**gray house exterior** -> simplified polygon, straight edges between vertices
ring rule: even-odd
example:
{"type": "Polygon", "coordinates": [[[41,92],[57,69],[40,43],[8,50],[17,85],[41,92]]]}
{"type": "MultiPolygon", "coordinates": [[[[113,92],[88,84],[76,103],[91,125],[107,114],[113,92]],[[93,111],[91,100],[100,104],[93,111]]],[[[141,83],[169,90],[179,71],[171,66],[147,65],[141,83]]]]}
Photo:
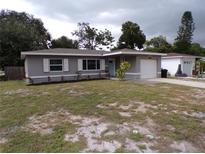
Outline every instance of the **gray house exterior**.
{"type": "Polygon", "coordinates": [[[126,73],[125,79],[136,79],[155,78],[161,76],[161,57],[165,54],[140,51],[140,52],[135,50],[127,49],[118,50],[110,52],[105,51],[85,50],[56,48],[58,49],[50,49],[33,51],[21,52],[22,59],[25,59],[25,69],[26,79],[28,84],[35,84],[52,82],[73,81],[87,79],[96,79],[112,77],[116,77],[116,71],[122,61],[128,61],[131,65],[130,69],[126,73]]]}

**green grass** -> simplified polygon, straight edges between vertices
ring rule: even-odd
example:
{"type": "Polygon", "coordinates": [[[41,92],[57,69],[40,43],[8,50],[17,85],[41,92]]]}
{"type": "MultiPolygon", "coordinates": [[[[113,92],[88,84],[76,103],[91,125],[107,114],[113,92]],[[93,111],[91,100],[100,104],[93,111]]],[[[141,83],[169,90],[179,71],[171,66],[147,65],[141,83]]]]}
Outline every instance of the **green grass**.
{"type": "Polygon", "coordinates": [[[142,150],[145,150],[146,149],[146,145],[142,144],[137,146],[142,150]]]}
{"type": "MultiPolygon", "coordinates": [[[[192,96],[195,89],[188,87],[164,84],[147,84],[131,81],[123,81],[98,80],[94,81],[87,81],[68,83],[52,84],[32,86],[26,86],[23,81],[12,81],[0,82],[0,133],[6,134],[6,138],[8,138],[8,142],[0,145],[0,152],[78,152],[83,149],[86,145],[85,139],[82,138],[79,142],[74,143],[64,141],[64,134],[68,132],[74,132],[77,126],[70,124],[61,123],[55,127],[53,134],[43,136],[37,133],[27,132],[24,131],[20,128],[25,125],[29,118],[35,114],[42,115],[48,112],[63,109],[68,110],[70,113],[83,116],[92,116],[101,117],[108,122],[121,124],[124,122],[143,122],[148,117],[152,118],[157,125],[158,131],[158,135],[174,140],[187,140],[193,142],[198,141],[200,134],[205,133],[205,129],[202,123],[202,119],[187,117],[180,112],[183,111],[191,112],[196,111],[205,112],[204,100],[196,98],[192,96]],[[151,109],[145,113],[132,113],[132,118],[123,118],[118,114],[118,110],[114,107],[111,109],[102,109],[95,107],[99,104],[107,105],[115,102],[126,105],[131,101],[143,101],[144,103],[156,106],[156,105],[161,104],[169,109],[165,110],[162,107],[157,109],[151,109]],[[171,125],[177,129],[174,131],[167,130],[166,125],[171,125]],[[72,95],[71,90],[82,94],[78,96],[72,95]],[[177,101],[173,98],[178,98],[182,96],[185,98],[177,101]],[[177,109],[179,113],[171,113],[171,111],[177,109]],[[14,93],[20,89],[21,89],[19,93],[14,93]],[[12,94],[8,94],[8,92],[13,92],[12,94]],[[21,92],[22,89],[26,92],[21,92]]],[[[127,134],[130,138],[136,141],[145,140],[142,134],[127,134]]],[[[112,138],[120,138],[119,136],[113,135],[107,139],[112,141],[112,138]]],[[[121,147],[118,151],[125,151],[121,147]]],[[[201,90],[202,91],[205,95],[205,90],[201,90]]]]}
{"type": "Polygon", "coordinates": [[[139,133],[131,133],[130,135],[130,139],[134,140],[135,141],[142,141],[140,140],[144,139],[144,135],[139,133]]]}

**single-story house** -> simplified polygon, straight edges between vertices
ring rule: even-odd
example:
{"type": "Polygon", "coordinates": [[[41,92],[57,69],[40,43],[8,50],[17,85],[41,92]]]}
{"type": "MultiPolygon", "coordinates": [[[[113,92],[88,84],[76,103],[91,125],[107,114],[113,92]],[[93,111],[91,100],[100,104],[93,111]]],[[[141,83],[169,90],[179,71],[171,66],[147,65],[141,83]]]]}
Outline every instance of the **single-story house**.
{"type": "Polygon", "coordinates": [[[162,69],[167,69],[169,74],[172,76],[175,76],[176,73],[178,68],[179,64],[181,64],[181,67],[182,73],[186,74],[188,76],[192,76],[195,69],[196,60],[202,58],[198,56],[188,55],[189,54],[172,53],[168,53],[167,55],[163,56],[162,57],[161,63],[162,67],[162,69]]]}
{"type": "Polygon", "coordinates": [[[55,49],[49,49],[33,51],[21,52],[22,59],[25,59],[25,72],[28,83],[32,84],[49,82],[68,81],[74,80],[89,79],[104,78],[109,76],[114,77],[116,76],[116,70],[119,68],[120,62],[127,60],[131,65],[125,76],[126,79],[138,79],[155,78],[161,76],[161,56],[166,54],[147,52],[143,51],[139,51],[128,49],[117,50],[112,52],[104,51],[89,50],[71,49],[57,48],[55,49]]]}

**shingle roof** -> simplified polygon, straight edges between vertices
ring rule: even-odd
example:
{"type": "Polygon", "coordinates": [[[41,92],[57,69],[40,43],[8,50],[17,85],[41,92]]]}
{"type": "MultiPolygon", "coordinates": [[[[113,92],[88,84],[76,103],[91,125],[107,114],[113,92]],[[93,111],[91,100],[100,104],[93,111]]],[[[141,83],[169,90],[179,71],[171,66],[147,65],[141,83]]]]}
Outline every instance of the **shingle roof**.
{"type": "Polygon", "coordinates": [[[160,53],[156,53],[143,51],[139,51],[131,49],[122,49],[109,52],[110,51],[96,50],[88,50],[74,49],[60,48],[57,48],[53,49],[48,49],[32,51],[21,52],[22,58],[26,55],[53,55],[70,56],[102,56],[119,55],[152,55],[161,56],[165,54],[160,53]]]}
{"type": "Polygon", "coordinates": [[[101,55],[105,53],[107,53],[107,51],[97,50],[82,50],[78,49],[62,48],[55,48],[53,49],[48,49],[40,50],[30,51],[26,51],[27,54],[27,52],[32,53],[30,52],[35,53],[51,53],[56,54],[54,53],[59,54],[92,54],[101,55]]]}
{"type": "Polygon", "coordinates": [[[144,50],[140,51],[138,50],[130,49],[124,48],[126,49],[121,49],[112,51],[108,53],[104,54],[105,56],[116,55],[149,55],[162,56],[167,54],[153,52],[149,52],[144,50]]]}

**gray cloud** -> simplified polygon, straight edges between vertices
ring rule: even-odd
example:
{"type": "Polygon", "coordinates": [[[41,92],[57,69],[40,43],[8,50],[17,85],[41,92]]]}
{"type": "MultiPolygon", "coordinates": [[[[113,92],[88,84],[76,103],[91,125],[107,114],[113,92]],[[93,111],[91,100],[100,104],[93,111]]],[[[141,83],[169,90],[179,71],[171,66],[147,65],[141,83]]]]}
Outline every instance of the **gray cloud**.
{"type": "Polygon", "coordinates": [[[189,10],[193,12],[194,21],[196,24],[196,29],[194,34],[194,38],[193,42],[197,42],[204,46],[205,46],[205,39],[204,35],[205,31],[205,10],[204,8],[205,4],[204,0],[143,0],[74,0],[76,1],[68,0],[60,0],[56,1],[44,0],[28,0],[28,2],[32,4],[38,12],[44,16],[61,20],[67,20],[67,22],[74,23],[82,22],[83,21],[92,23],[91,25],[107,27],[111,27],[110,31],[111,30],[116,38],[117,39],[120,34],[121,24],[126,21],[130,20],[138,23],[148,39],[151,37],[158,35],[164,35],[167,37],[168,41],[173,42],[177,32],[180,23],[181,17],[184,11],[189,10]]]}

